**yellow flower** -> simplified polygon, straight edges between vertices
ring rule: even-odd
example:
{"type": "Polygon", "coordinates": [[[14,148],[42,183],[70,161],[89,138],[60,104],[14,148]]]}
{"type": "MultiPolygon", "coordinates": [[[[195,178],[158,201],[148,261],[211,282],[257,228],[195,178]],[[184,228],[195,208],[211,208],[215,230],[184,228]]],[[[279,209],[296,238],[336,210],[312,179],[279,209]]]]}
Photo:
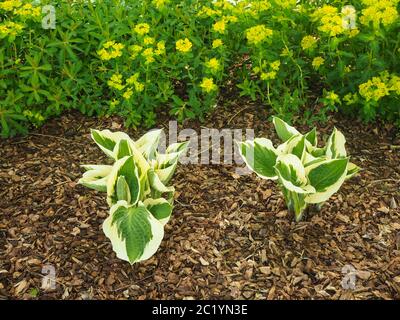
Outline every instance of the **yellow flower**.
{"type": "Polygon", "coordinates": [[[100,57],[101,60],[108,60],[122,56],[122,50],[123,50],[125,46],[124,45],[120,43],[116,43],[115,41],[109,41],[104,44],[102,49],[97,52],[97,53],[100,57]]]}
{"type": "Polygon", "coordinates": [[[383,82],[382,81],[380,77],[373,77],[373,78],[369,80],[365,83],[359,85],[359,92],[362,97],[367,101],[368,101],[372,100],[376,102],[380,100],[382,98],[388,95],[389,95],[389,90],[385,83],[383,82]]]}
{"type": "Polygon", "coordinates": [[[146,37],[143,39],[143,43],[146,45],[149,45],[154,44],[155,40],[153,37],[146,37]]]}
{"type": "Polygon", "coordinates": [[[317,70],[321,67],[320,66],[324,64],[325,60],[324,58],[320,57],[315,57],[312,62],[312,65],[315,70],[317,70]]]}
{"type": "Polygon", "coordinates": [[[8,1],[4,1],[0,2],[0,9],[2,9],[6,11],[12,11],[17,8],[21,6],[22,5],[22,1],[18,0],[6,0],[8,1]]]}
{"type": "Polygon", "coordinates": [[[150,26],[146,23],[140,23],[135,26],[134,30],[137,34],[141,35],[141,36],[146,34],[149,33],[150,29],[150,26]]]}
{"type": "Polygon", "coordinates": [[[133,92],[132,88],[129,88],[124,92],[123,97],[125,100],[129,100],[133,94],[133,92]]]}
{"type": "Polygon", "coordinates": [[[318,41],[316,37],[309,35],[302,38],[301,45],[303,49],[303,50],[307,50],[313,48],[317,42],[318,41]]]}
{"type": "Polygon", "coordinates": [[[176,50],[180,51],[181,52],[186,53],[190,51],[191,51],[192,45],[192,44],[188,38],[184,38],[186,39],[181,39],[176,42],[176,50]]]}
{"type": "Polygon", "coordinates": [[[215,39],[212,44],[213,49],[215,49],[223,45],[223,41],[220,39],[215,39]]]}
{"type": "Polygon", "coordinates": [[[131,52],[131,57],[132,59],[136,58],[139,53],[143,50],[143,47],[138,45],[132,45],[129,49],[131,52]]]}
{"type": "Polygon", "coordinates": [[[156,54],[159,55],[165,54],[165,42],[163,41],[161,41],[157,43],[157,45],[156,54]]]}
{"type": "Polygon", "coordinates": [[[276,78],[276,72],[274,71],[270,71],[272,72],[266,72],[268,73],[262,72],[260,75],[260,79],[263,80],[272,80],[276,78]]]}
{"type": "Polygon", "coordinates": [[[209,93],[217,89],[217,87],[214,83],[213,79],[211,78],[203,78],[203,80],[200,85],[201,88],[207,93],[209,93]]]}
{"type": "Polygon", "coordinates": [[[271,29],[265,27],[265,25],[257,25],[246,30],[246,35],[247,39],[250,44],[256,44],[256,45],[262,42],[268,38],[272,36],[273,32],[271,29]]]}
{"type": "Polygon", "coordinates": [[[130,77],[126,80],[126,82],[128,85],[132,85],[137,82],[140,75],[139,73],[136,73],[130,77]]]}
{"type": "Polygon", "coordinates": [[[215,72],[219,70],[220,68],[220,64],[218,59],[214,58],[213,58],[209,60],[208,60],[205,64],[208,69],[209,69],[213,72],[215,72]]]}
{"type": "Polygon", "coordinates": [[[340,103],[340,99],[338,95],[333,91],[329,91],[329,93],[328,91],[325,98],[331,102],[334,103],[340,103]]]}
{"type": "Polygon", "coordinates": [[[219,33],[223,34],[225,33],[226,25],[225,20],[221,20],[214,23],[213,28],[214,31],[219,33]]]}
{"type": "Polygon", "coordinates": [[[278,71],[280,67],[281,63],[279,60],[277,60],[271,63],[270,64],[271,69],[275,71],[278,71]]]}
{"type": "Polygon", "coordinates": [[[169,4],[169,0],[153,0],[152,2],[154,6],[158,9],[160,9],[164,7],[168,2],[169,4]]]}
{"type": "Polygon", "coordinates": [[[125,86],[122,83],[122,75],[117,73],[113,75],[107,83],[109,87],[114,88],[120,91],[124,89],[125,86]]]}

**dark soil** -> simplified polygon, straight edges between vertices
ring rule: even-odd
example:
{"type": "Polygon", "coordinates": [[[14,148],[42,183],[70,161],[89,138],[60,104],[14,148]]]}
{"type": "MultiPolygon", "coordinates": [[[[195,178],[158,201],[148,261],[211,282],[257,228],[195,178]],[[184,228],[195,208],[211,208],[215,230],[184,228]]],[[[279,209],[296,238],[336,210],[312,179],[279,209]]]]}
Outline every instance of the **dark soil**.
{"type": "MultiPolygon", "coordinates": [[[[89,128],[125,130],[119,118],[98,120],[73,113],[54,120],[27,136],[0,141],[0,297],[4,299],[223,299],[400,299],[400,148],[389,125],[371,126],[336,117],[318,129],[325,138],[335,125],[342,130],[348,141],[347,147],[353,161],[364,169],[359,175],[346,182],[340,191],[317,213],[307,216],[303,222],[295,223],[287,211],[281,195],[274,182],[262,180],[253,175],[238,176],[233,165],[179,165],[174,181],[176,189],[176,206],[161,247],[150,260],[132,266],[116,257],[100,227],[108,212],[105,196],[76,184],[82,173],[80,164],[105,162],[106,158],[89,137],[89,128]],[[57,286],[53,292],[41,289],[43,265],[53,265],[56,271],[57,286]],[[352,265],[356,271],[356,289],[350,290],[342,289],[342,267],[352,265]]],[[[203,124],[189,122],[180,128],[194,128],[198,133],[202,126],[210,128],[254,128],[257,136],[271,137],[277,143],[276,137],[266,112],[251,106],[232,106],[216,110],[203,124]]],[[[135,139],[143,133],[128,130],[135,139]]],[[[158,125],[168,128],[166,119],[158,125]]]]}

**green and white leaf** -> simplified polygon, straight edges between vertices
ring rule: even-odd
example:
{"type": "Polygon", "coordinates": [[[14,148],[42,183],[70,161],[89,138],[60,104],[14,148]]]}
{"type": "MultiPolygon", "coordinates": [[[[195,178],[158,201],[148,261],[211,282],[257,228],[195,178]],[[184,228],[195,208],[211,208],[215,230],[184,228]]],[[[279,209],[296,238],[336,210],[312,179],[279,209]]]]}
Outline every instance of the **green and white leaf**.
{"type": "Polygon", "coordinates": [[[87,171],[83,174],[82,178],[77,182],[87,187],[98,191],[105,192],[107,191],[107,181],[108,177],[112,170],[112,166],[106,165],[83,165],[82,167],[87,171]]]}
{"type": "Polygon", "coordinates": [[[172,187],[168,187],[162,183],[162,182],[156,172],[151,168],[148,172],[148,180],[149,178],[150,187],[154,190],[159,193],[169,193],[174,192],[174,188],[172,187]]]}
{"type": "Polygon", "coordinates": [[[95,142],[105,154],[114,159],[115,159],[114,153],[114,149],[118,142],[123,139],[127,140],[131,140],[128,135],[122,132],[111,132],[109,129],[100,131],[98,130],[92,129],[91,132],[91,136],[92,138],[95,142]]]}
{"type": "Polygon", "coordinates": [[[284,142],[285,142],[291,138],[292,136],[300,134],[300,132],[296,129],[293,127],[289,125],[281,119],[277,117],[273,117],[273,123],[277,134],[280,139],[284,142]]]}
{"type": "Polygon", "coordinates": [[[117,186],[118,181],[119,177],[123,176],[126,183],[128,187],[130,195],[130,204],[134,205],[138,202],[140,195],[140,183],[138,169],[133,156],[128,156],[123,158],[116,161],[109,176],[107,184],[107,201],[110,206],[118,201],[117,186]]]}
{"type": "Polygon", "coordinates": [[[280,182],[288,191],[296,193],[311,193],[316,191],[312,186],[308,185],[308,181],[306,175],[305,169],[302,163],[298,157],[292,154],[287,154],[285,155],[280,155],[277,160],[275,167],[278,177],[280,182]]]}
{"type": "Polygon", "coordinates": [[[313,147],[317,147],[318,141],[317,135],[317,131],[316,128],[314,128],[306,134],[305,135],[307,141],[310,142],[311,146],[313,147]]]}
{"type": "Polygon", "coordinates": [[[346,140],[344,136],[340,131],[335,128],[334,129],[328,140],[326,147],[326,156],[331,159],[342,158],[343,158],[347,157],[347,153],[345,148],[346,140]]]}
{"type": "Polygon", "coordinates": [[[135,142],[135,145],[147,160],[151,160],[156,158],[157,150],[163,130],[161,129],[157,129],[159,130],[152,130],[145,134],[139,139],[135,142]]]}
{"type": "Polygon", "coordinates": [[[254,141],[248,140],[244,142],[237,142],[240,154],[242,157],[248,168],[255,172],[259,177],[266,179],[276,180],[277,178],[276,173],[274,167],[276,163],[277,155],[277,151],[270,140],[263,138],[256,138],[254,141]]]}
{"type": "Polygon", "coordinates": [[[160,198],[156,199],[149,198],[144,201],[144,204],[148,210],[152,213],[152,215],[164,225],[169,222],[172,213],[173,207],[171,203],[165,199],[164,198],[160,198]]]}
{"type": "Polygon", "coordinates": [[[304,200],[308,203],[320,203],[325,201],[329,199],[333,194],[337,192],[343,183],[345,179],[347,174],[348,158],[344,158],[340,159],[332,159],[317,163],[307,167],[306,170],[307,176],[311,185],[315,188],[316,192],[313,194],[308,195],[304,200]]]}
{"type": "Polygon", "coordinates": [[[163,224],[152,215],[142,202],[139,202],[137,206],[129,206],[126,201],[120,201],[111,207],[110,214],[103,224],[103,230],[105,234],[110,240],[113,248],[118,258],[129,262],[132,264],[148,259],[155,254],[159,247],[164,236],[164,229],[163,224]]]}
{"type": "Polygon", "coordinates": [[[347,168],[347,173],[346,180],[351,178],[352,177],[360,171],[360,167],[359,167],[353,163],[349,162],[347,168]]]}

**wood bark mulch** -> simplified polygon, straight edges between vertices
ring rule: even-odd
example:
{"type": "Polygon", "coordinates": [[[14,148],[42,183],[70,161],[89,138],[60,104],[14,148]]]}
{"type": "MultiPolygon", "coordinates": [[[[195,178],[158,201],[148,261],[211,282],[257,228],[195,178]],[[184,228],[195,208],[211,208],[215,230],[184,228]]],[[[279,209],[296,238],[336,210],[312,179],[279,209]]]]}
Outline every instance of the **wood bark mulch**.
{"type": "MultiPolygon", "coordinates": [[[[233,165],[180,165],[173,181],[176,188],[176,204],[172,219],[166,227],[165,237],[158,252],[149,260],[132,266],[116,257],[100,227],[109,212],[104,195],[76,184],[82,173],[81,164],[106,162],[106,158],[89,137],[89,128],[125,130],[119,118],[95,119],[73,113],[54,120],[29,135],[0,141],[0,299],[400,299],[400,149],[389,125],[367,125],[337,117],[317,129],[325,138],[335,125],[342,130],[348,141],[347,147],[353,161],[363,168],[360,174],[346,183],[319,212],[308,216],[301,223],[295,223],[287,211],[282,197],[274,182],[258,179],[256,175],[238,176],[233,165]],[[57,286],[54,291],[46,291],[41,288],[43,264],[55,266],[57,286]],[[342,287],[342,268],[350,264],[356,271],[356,288],[348,291],[342,287]]],[[[202,123],[188,122],[180,128],[194,128],[198,133],[201,128],[254,128],[257,136],[271,137],[278,142],[266,112],[250,105],[247,109],[218,110],[202,123]]],[[[134,139],[144,132],[128,131],[134,139]]],[[[168,126],[165,119],[158,127],[168,126]]]]}

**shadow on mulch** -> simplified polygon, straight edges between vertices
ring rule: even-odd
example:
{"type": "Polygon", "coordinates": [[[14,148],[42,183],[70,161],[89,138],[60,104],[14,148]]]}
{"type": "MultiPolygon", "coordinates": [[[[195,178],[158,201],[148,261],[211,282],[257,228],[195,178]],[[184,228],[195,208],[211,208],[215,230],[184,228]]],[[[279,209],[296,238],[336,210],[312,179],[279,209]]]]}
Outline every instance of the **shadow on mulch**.
{"type": "MultiPolygon", "coordinates": [[[[132,266],[117,259],[101,229],[101,224],[109,212],[104,195],[75,184],[82,173],[81,164],[106,162],[105,157],[89,138],[89,128],[109,128],[123,131],[122,121],[116,118],[98,120],[73,113],[51,121],[47,125],[27,136],[0,141],[0,298],[7,299],[180,299],[184,298],[211,299],[400,299],[400,211],[397,207],[400,202],[400,156],[387,127],[366,126],[357,122],[336,118],[318,130],[325,137],[335,125],[342,130],[348,141],[348,149],[354,162],[364,169],[359,175],[346,183],[319,212],[296,224],[288,214],[281,195],[273,182],[262,180],[253,175],[239,177],[232,165],[179,165],[174,181],[176,188],[176,205],[172,219],[167,226],[164,240],[156,255],[149,260],[132,266]],[[57,283],[56,290],[48,292],[41,289],[43,265],[55,266],[57,283]],[[341,282],[347,279],[341,270],[348,264],[356,269],[356,289],[344,290],[341,282]]],[[[271,137],[277,143],[276,136],[266,113],[250,105],[247,109],[219,110],[201,125],[210,128],[254,128],[257,136],[271,137]]],[[[193,128],[200,132],[200,123],[189,122],[180,128],[193,128]]],[[[137,138],[141,133],[131,131],[132,137],[137,138]]],[[[166,120],[159,123],[167,128],[166,120]]]]}

